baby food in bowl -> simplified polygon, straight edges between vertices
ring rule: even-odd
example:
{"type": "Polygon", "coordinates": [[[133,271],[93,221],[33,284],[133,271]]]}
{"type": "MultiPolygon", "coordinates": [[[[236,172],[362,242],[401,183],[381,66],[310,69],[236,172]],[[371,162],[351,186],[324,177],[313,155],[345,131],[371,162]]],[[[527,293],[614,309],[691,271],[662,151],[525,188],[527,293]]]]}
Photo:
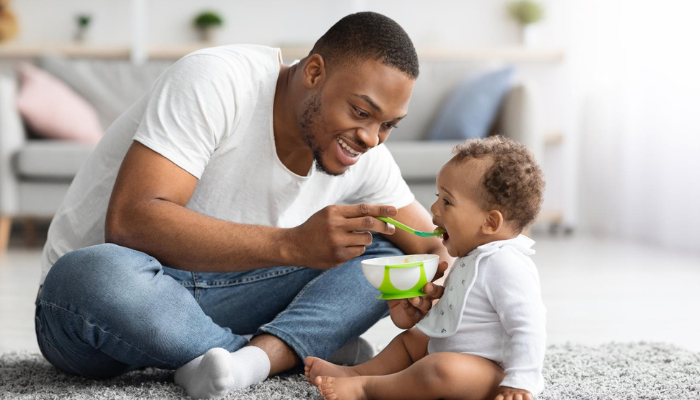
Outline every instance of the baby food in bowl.
{"type": "Polygon", "coordinates": [[[412,255],[385,257],[365,260],[361,262],[363,272],[368,281],[382,293],[376,298],[387,300],[424,296],[422,289],[424,285],[432,280],[436,273],[439,261],[439,255],[421,254],[419,255],[412,255]]]}

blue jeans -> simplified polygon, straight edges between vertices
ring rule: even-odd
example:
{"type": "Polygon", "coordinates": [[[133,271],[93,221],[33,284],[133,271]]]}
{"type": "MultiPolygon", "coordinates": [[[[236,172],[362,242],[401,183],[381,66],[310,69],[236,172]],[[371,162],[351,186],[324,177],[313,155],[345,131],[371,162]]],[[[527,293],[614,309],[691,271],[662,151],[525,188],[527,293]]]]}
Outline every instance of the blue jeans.
{"type": "Polygon", "coordinates": [[[37,298],[35,323],[39,346],[44,357],[56,367],[70,373],[93,378],[108,378],[141,367],[175,369],[215,347],[236,351],[249,341],[241,335],[270,333],[285,342],[302,360],[308,355],[326,358],[345,344],[360,335],[388,313],[387,302],[375,299],[378,292],[364,279],[360,264],[362,259],[403,254],[400,249],[376,233],[363,255],[327,271],[290,266],[226,273],[196,273],[165,267],[148,254],[111,244],[98,245],[73,251],[60,258],[51,269],[37,298]]]}

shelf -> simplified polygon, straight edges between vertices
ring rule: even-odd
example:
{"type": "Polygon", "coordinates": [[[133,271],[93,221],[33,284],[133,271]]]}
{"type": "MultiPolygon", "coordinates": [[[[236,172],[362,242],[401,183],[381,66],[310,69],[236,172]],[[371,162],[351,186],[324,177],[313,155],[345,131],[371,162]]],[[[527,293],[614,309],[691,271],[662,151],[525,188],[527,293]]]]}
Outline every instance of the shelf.
{"type": "Polygon", "coordinates": [[[49,44],[4,44],[0,46],[0,58],[34,58],[47,53],[56,53],[72,57],[118,58],[129,58],[131,53],[130,46],[121,45],[95,45],[57,44],[53,45],[49,44]]]}
{"type": "MultiPolygon", "coordinates": [[[[496,60],[510,62],[523,62],[556,63],[564,61],[564,52],[556,49],[535,49],[520,47],[502,47],[500,48],[485,48],[463,49],[435,48],[417,48],[416,50],[421,61],[438,61],[442,60],[457,61],[463,60],[466,61],[496,60]]],[[[302,58],[306,56],[312,47],[288,47],[282,46],[282,52],[285,57],[293,57],[302,58]]]]}
{"type": "MultiPolygon", "coordinates": [[[[561,62],[564,58],[563,51],[552,49],[533,49],[521,47],[504,47],[500,48],[464,49],[432,48],[417,48],[420,60],[498,60],[510,62],[535,62],[554,63],[561,62]]],[[[127,59],[131,56],[131,47],[127,45],[64,44],[24,44],[10,43],[0,45],[0,58],[34,58],[46,53],[57,53],[72,57],[83,57],[127,59]]],[[[177,59],[191,52],[202,48],[220,45],[209,43],[186,43],[182,44],[158,45],[147,46],[147,57],[154,59],[177,59]]],[[[297,59],[305,57],[312,46],[288,46],[282,45],[282,54],[287,59],[297,59]]]]}
{"type": "Polygon", "coordinates": [[[418,48],[417,50],[420,60],[497,60],[511,62],[522,62],[557,63],[564,60],[564,52],[556,49],[535,49],[520,47],[501,47],[499,48],[451,49],[442,48],[418,48]]]}

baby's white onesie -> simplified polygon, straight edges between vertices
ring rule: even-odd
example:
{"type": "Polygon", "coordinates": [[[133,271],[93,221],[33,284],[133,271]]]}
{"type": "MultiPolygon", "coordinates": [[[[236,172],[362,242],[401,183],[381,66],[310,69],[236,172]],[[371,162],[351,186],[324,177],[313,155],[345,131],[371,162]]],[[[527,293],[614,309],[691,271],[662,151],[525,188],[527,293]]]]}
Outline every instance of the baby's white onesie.
{"type": "Polygon", "coordinates": [[[520,235],[512,239],[492,242],[478,247],[466,256],[456,260],[445,282],[445,294],[426,317],[415,326],[430,337],[428,352],[454,352],[471,354],[492,360],[504,368],[506,375],[501,385],[528,390],[535,396],[539,395],[545,386],[542,371],[546,342],[546,311],[541,299],[539,277],[535,266],[529,256],[535,253],[531,248],[535,241],[520,235]]]}

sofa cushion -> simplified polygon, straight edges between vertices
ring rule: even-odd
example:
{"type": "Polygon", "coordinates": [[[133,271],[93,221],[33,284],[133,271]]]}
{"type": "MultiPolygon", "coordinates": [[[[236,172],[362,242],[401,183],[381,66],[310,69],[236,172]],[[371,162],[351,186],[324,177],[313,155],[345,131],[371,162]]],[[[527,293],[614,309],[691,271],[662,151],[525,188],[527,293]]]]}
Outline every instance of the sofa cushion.
{"type": "Polygon", "coordinates": [[[95,146],[83,143],[55,140],[30,140],[16,153],[15,166],[18,174],[24,178],[60,180],[72,180],[80,167],[92,152],[95,146]]]}
{"type": "Polygon", "coordinates": [[[62,180],[55,180],[49,181],[43,180],[39,181],[31,180],[22,180],[18,186],[18,197],[19,207],[17,211],[17,215],[35,216],[44,216],[49,217],[53,216],[61,204],[70,186],[70,181],[62,180]]]}
{"type": "Polygon", "coordinates": [[[461,140],[486,137],[489,133],[489,129],[493,124],[504,96],[510,88],[513,74],[513,68],[505,68],[493,72],[487,73],[477,77],[465,80],[455,89],[441,110],[428,136],[429,140],[461,140]]]}
{"type": "Polygon", "coordinates": [[[106,130],[124,111],[132,105],[144,94],[148,92],[155,81],[168,67],[172,65],[173,61],[151,61],[142,65],[136,65],[128,61],[116,60],[72,59],[55,55],[46,55],[39,58],[38,65],[66,83],[96,108],[102,127],[106,130]]]}
{"type": "Polygon", "coordinates": [[[94,144],[100,141],[103,134],[95,109],[65,84],[48,73],[29,64],[23,64],[19,69],[19,73],[21,84],[16,102],[18,110],[28,125],[36,135],[47,138],[75,140],[94,144]]]}
{"type": "Polygon", "coordinates": [[[416,81],[406,118],[402,120],[398,129],[393,130],[390,136],[389,142],[425,140],[434,120],[454,89],[463,81],[503,67],[504,63],[497,61],[440,60],[421,60],[420,67],[420,74],[416,81]]]}
{"type": "Polygon", "coordinates": [[[453,155],[452,150],[454,146],[460,143],[459,141],[449,142],[450,141],[434,142],[405,142],[399,141],[393,142],[389,139],[385,144],[390,151],[401,171],[403,177],[408,183],[417,181],[424,182],[434,182],[437,175],[444,164],[451,159],[453,155]]]}

